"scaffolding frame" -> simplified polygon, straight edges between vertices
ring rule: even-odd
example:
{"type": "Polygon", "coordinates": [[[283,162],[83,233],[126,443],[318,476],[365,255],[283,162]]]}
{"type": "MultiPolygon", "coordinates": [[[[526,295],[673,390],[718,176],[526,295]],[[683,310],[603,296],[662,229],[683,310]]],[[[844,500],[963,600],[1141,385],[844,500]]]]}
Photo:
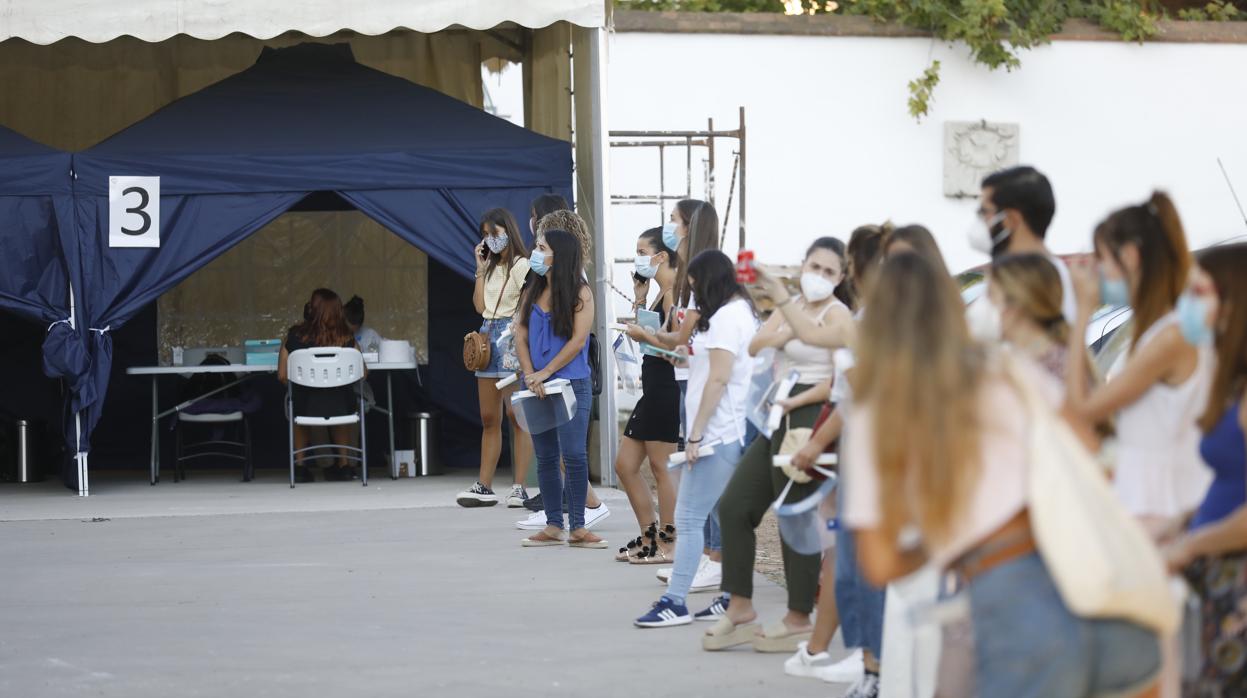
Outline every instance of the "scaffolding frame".
{"type": "MultiPolygon", "coordinates": [[[[623,205],[650,205],[658,207],[660,224],[666,220],[666,203],[693,197],[693,148],[705,148],[707,152],[705,178],[705,200],[715,206],[716,170],[715,149],[716,139],[735,139],[738,147],[733,151],[732,178],[729,187],[727,205],[721,215],[723,228],[720,234],[720,246],[724,240],[734,199],[738,199],[738,249],[746,249],[746,132],[745,107],[739,106],[739,128],[732,130],[715,130],[713,118],[709,118],[707,130],[637,131],[609,131],[610,148],[656,148],[658,156],[658,194],[611,194],[609,203],[623,205]],[[685,192],[677,194],[668,194],[665,155],[668,148],[683,148],[685,152],[685,192]]],[[[631,258],[616,258],[617,263],[631,263],[631,258]]]]}

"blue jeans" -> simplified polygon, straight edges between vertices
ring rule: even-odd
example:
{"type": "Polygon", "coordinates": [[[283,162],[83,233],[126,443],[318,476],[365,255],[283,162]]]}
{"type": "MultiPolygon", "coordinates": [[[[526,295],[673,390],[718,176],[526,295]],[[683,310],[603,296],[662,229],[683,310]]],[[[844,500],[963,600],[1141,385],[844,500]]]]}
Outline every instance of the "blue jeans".
{"type": "MultiPolygon", "coordinates": [[[[868,651],[877,659],[882,659],[882,638],[886,593],[885,589],[873,587],[862,574],[857,561],[853,531],[842,528],[836,534],[836,561],[834,591],[840,618],[844,645],[848,648],[861,648],[868,651]]],[[[837,493],[843,489],[837,486],[837,493]]]]}
{"type": "Polygon", "coordinates": [[[704,548],[711,551],[718,552],[722,550],[721,532],[719,524],[717,504],[707,518],[705,522],[703,534],[704,536],[704,548]]]}
{"type": "Polygon", "coordinates": [[[576,399],[576,410],[571,420],[562,426],[531,436],[537,462],[538,478],[548,526],[563,529],[564,476],[560,471],[560,461],[564,463],[567,491],[569,526],[572,531],[583,528],[588,484],[587,433],[592,399],[590,378],[570,380],[576,399]]]}
{"type": "Polygon", "coordinates": [[[1155,679],[1160,667],[1160,648],[1155,633],[1123,620],[1099,620],[1076,617],[1066,608],[1039,554],[1033,553],[989,570],[971,581],[968,589],[975,640],[975,663],[979,696],[1008,696],[1012,698],[1076,698],[1107,695],[1132,695],[1155,679]]]}
{"type": "Polygon", "coordinates": [[[715,446],[711,452],[703,452],[695,464],[686,467],[679,486],[675,513],[676,525],[680,533],[676,540],[675,560],[665,596],[683,606],[698,567],[704,546],[703,528],[710,513],[717,504],[743,454],[743,449],[737,441],[715,446]]]}

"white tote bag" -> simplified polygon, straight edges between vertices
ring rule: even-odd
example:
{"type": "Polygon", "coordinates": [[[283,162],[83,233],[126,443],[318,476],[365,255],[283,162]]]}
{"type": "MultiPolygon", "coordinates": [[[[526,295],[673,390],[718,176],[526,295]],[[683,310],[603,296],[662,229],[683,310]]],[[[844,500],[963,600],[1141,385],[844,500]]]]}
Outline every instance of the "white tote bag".
{"type": "Polygon", "coordinates": [[[1080,617],[1129,620],[1166,636],[1177,629],[1180,619],[1160,553],[1141,525],[1117,499],[1093,456],[1038,392],[1036,388],[1009,357],[1006,362],[1010,379],[1025,403],[1030,423],[1029,513],[1032,530],[1041,555],[1067,608],[1080,617]]]}

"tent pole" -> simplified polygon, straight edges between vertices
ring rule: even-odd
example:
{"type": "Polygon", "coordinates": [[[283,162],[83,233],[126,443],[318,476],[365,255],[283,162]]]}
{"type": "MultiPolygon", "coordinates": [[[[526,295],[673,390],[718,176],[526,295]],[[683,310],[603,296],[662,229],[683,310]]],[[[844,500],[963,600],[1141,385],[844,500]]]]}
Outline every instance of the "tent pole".
{"type": "Polygon", "coordinates": [[[580,185],[580,204],[589,210],[591,224],[596,237],[593,248],[597,310],[594,325],[603,355],[600,359],[603,389],[599,397],[598,448],[601,481],[604,486],[615,486],[614,465],[618,447],[618,422],[616,400],[616,369],[611,350],[614,334],[611,325],[616,321],[611,287],[614,252],[610,230],[608,175],[608,132],[605,117],[607,44],[604,29],[573,27],[573,97],[575,101],[576,178],[580,185]]]}
{"type": "MultiPolygon", "coordinates": [[[[79,412],[75,411],[74,417],[75,425],[75,459],[77,468],[78,494],[81,497],[89,496],[89,488],[87,478],[87,461],[86,454],[81,451],[81,417],[79,412]]],[[[70,282],[68,291],[69,301],[69,325],[76,333],[76,308],[75,297],[72,282],[70,282]]]]}

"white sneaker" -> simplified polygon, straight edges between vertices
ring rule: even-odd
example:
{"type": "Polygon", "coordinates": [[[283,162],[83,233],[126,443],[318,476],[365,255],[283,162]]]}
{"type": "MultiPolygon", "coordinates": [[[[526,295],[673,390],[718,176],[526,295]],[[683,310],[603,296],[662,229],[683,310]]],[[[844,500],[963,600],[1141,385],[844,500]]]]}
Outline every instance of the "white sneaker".
{"type": "Polygon", "coordinates": [[[603,501],[597,508],[585,508],[585,529],[591,529],[598,524],[610,516],[610,510],[603,501]]]}
{"type": "Polygon", "coordinates": [[[506,500],[506,506],[509,508],[523,508],[525,499],[528,499],[528,495],[523,485],[514,483],[506,500]]]}
{"type": "MultiPolygon", "coordinates": [[[[672,567],[663,567],[656,570],[656,578],[662,584],[667,584],[673,571],[672,567]]],[[[698,573],[701,573],[702,570],[710,560],[704,552],[699,561],[698,573]]],[[[721,581],[721,563],[716,563],[719,567],[719,581],[715,582],[716,590],[721,581]]],[[[695,574],[694,585],[692,591],[704,591],[707,589],[697,589],[697,577],[695,574]]]]}
{"type": "MultiPolygon", "coordinates": [[[[546,527],[547,521],[546,513],[543,511],[539,511],[533,513],[524,519],[517,521],[515,525],[517,529],[524,530],[540,531],[546,527]]],[[[568,517],[564,514],[564,530],[568,525],[568,517]]]]}
{"type": "MultiPolygon", "coordinates": [[[[544,511],[537,511],[526,518],[516,522],[516,527],[521,530],[541,530],[545,528],[547,519],[544,511]]],[[[585,528],[590,529],[610,516],[610,511],[603,502],[598,508],[585,508],[585,528]]],[[[569,517],[564,513],[564,530],[569,527],[569,517]]]]}
{"type": "Polygon", "coordinates": [[[784,670],[787,675],[802,678],[818,678],[818,670],[832,665],[832,657],[826,650],[813,655],[807,652],[808,641],[803,641],[798,644],[797,652],[785,661],[784,670]]]}
{"type": "Polygon", "coordinates": [[[829,666],[819,667],[814,674],[827,683],[849,683],[865,676],[862,649],[855,649],[849,656],[829,666]]]}
{"type": "Polygon", "coordinates": [[[690,588],[691,593],[718,591],[721,585],[722,575],[722,563],[709,559],[707,556],[703,556],[690,588]]]}

